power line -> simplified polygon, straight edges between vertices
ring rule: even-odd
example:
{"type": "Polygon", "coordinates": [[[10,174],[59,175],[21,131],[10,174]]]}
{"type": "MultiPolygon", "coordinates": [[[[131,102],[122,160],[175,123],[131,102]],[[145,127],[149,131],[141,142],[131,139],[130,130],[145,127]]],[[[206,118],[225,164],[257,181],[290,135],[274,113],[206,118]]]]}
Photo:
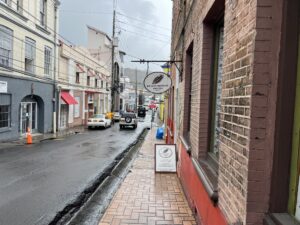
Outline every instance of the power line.
{"type": "MultiPolygon", "coordinates": [[[[42,53],[43,56],[44,54],[44,49],[37,48],[36,46],[33,46],[37,51],[42,53]]],[[[16,40],[21,41],[19,42],[25,43],[25,41],[14,36],[14,35],[10,36],[12,37],[16,40]]],[[[9,60],[17,61],[18,62],[25,63],[24,61],[8,57],[9,60]]],[[[40,66],[36,65],[33,65],[34,67],[44,69],[45,71],[45,67],[40,66]]],[[[63,73],[60,71],[56,71],[60,74],[63,74],[69,76],[71,75],[69,74],[63,73]]],[[[50,57],[54,59],[56,59],[56,57],[51,54],[50,57]]],[[[49,71],[55,72],[54,69],[49,68],[49,71]]],[[[101,73],[100,71],[96,70],[94,71],[97,73],[101,73]]],[[[8,40],[12,40],[9,38],[5,38],[4,36],[4,39],[8,40]]],[[[73,69],[76,69],[76,66],[72,66],[73,69]]],[[[4,31],[2,32],[10,35],[10,34],[4,31]]],[[[66,50],[69,53],[71,53],[70,51],[66,50]]],[[[57,63],[54,60],[52,61],[55,63],[57,63]]],[[[60,58],[57,58],[57,62],[59,59],[60,58]]],[[[23,49],[23,45],[21,45],[22,47],[23,49]]],[[[76,60],[72,59],[75,61],[76,63],[76,60]]],[[[91,60],[93,59],[89,59],[89,61],[91,60]]],[[[16,42],[13,43],[16,44],[16,42]]],[[[75,77],[74,74],[73,76],[75,77]]],[[[69,54],[71,55],[73,54],[69,54]]],[[[81,62],[79,62],[77,61],[79,63],[81,62]]],[[[93,63],[95,63],[94,61],[93,63]]],[[[21,68],[20,66],[19,68],[21,68]]],[[[52,68],[52,65],[51,66],[52,68]]]]}
{"type": "MultiPolygon", "coordinates": [[[[135,56],[131,54],[126,53],[126,55],[130,57],[135,59],[142,60],[142,58],[140,57],[135,56]]],[[[149,63],[154,64],[160,66],[162,66],[160,64],[152,62],[149,63]]]]}
{"type": "Polygon", "coordinates": [[[141,27],[130,24],[119,20],[116,21],[119,23],[125,24],[139,29],[149,32],[152,32],[150,33],[158,35],[163,36],[169,38],[171,37],[168,35],[167,35],[160,33],[154,32],[147,29],[145,29],[141,27]]]}
{"type": "Polygon", "coordinates": [[[158,50],[151,58],[155,58],[167,45],[162,45],[158,50]]]}
{"type": "Polygon", "coordinates": [[[142,22],[142,23],[147,24],[154,27],[159,28],[166,30],[170,30],[171,29],[166,27],[160,26],[156,25],[158,24],[153,24],[143,21],[145,20],[135,18],[130,16],[128,16],[119,12],[117,12],[117,14],[130,19],[142,22]]]}
{"type": "Polygon", "coordinates": [[[95,15],[103,14],[107,14],[111,15],[112,14],[111,12],[107,12],[93,11],[84,11],[68,10],[59,10],[60,12],[74,14],[97,14],[95,15]]]}
{"type": "MultiPolygon", "coordinates": [[[[28,72],[22,69],[24,69],[24,68],[20,66],[16,66],[14,63],[13,67],[0,67],[1,70],[5,69],[5,71],[12,69],[14,69],[16,67],[20,69],[18,72],[28,76],[38,78],[38,79],[43,77],[41,76],[37,75],[35,70],[34,73],[28,72]],[[20,72],[21,71],[23,72],[20,72]]],[[[64,73],[60,71],[59,74],[62,75],[67,75],[65,76],[75,78],[75,74],[73,75],[68,73],[64,73]]],[[[8,58],[8,59],[19,63],[25,63],[24,61],[16,59],[9,57],[8,58]]],[[[45,70],[45,67],[34,64],[32,66],[35,68],[37,68],[45,70]]],[[[53,74],[50,74],[48,80],[51,79],[53,80],[52,75],[53,74]]],[[[49,71],[54,72],[54,70],[49,68],[49,71]]],[[[99,80],[103,80],[107,81],[106,79],[101,79],[99,80]]],[[[43,75],[47,76],[46,74],[43,75]]],[[[60,78],[61,79],[60,77],[58,80],[58,82],[60,78]]],[[[74,66],[73,68],[75,68],[74,66]]]]}
{"type": "Polygon", "coordinates": [[[119,27],[116,27],[119,29],[129,33],[134,34],[137,36],[153,40],[160,42],[166,43],[170,44],[170,42],[166,40],[164,40],[148,37],[150,36],[143,35],[139,33],[132,31],[119,27]]]}

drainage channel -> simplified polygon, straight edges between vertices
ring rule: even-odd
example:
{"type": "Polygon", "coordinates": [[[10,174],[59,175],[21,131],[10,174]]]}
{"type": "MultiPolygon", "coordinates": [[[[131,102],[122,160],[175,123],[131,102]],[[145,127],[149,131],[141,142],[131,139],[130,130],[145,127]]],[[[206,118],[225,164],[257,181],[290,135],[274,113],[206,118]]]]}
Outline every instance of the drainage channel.
{"type": "Polygon", "coordinates": [[[67,205],[64,209],[57,213],[53,220],[48,225],[70,225],[89,224],[89,225],[98,223],[116,191],[128,172],[131,165],[136,156],[136,152],[137,153],[144,140],[144,139],[148,132],[148,129],[144,129],[135,141],[129,145],[126,149],[115,158],[113,163],[108,166],[95,180],[92,184],[91,184],[72,202],[67,205]]]}

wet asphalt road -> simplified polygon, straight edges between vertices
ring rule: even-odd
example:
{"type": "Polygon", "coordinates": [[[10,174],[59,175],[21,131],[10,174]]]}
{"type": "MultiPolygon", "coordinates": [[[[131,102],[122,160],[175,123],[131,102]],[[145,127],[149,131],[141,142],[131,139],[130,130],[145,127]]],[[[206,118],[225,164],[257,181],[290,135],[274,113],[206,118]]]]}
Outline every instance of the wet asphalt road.
{"type": "Polygon", "coordinates": [[[140,122],[136,130],[119,130],[118,122],[112,127],[105,130],[91,130],[84,133],[71,136],[64,139],[45,141],[34,145],[11,148],[7,150],[0,150],[0,225],[33,225],[48,224],[58,212],[79,195],[85,187],[93,181],[114,159],[123,150],[131,143],[133,142],[145,127],[149,127],[149,115],[144,122],[140,122]]]}

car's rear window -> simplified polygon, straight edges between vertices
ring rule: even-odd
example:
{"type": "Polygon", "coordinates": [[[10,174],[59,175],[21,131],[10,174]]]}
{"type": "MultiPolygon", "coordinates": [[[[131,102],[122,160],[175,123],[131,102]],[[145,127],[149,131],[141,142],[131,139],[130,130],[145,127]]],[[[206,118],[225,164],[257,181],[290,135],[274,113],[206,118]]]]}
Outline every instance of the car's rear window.
{"type": "Polygon", "coordinates": [[[97,114],[93,116],[93,118],[97,118],[104,119],[106,117],[104,115],[100,114],[101,115],[97,114]]]}
{"type": "Polygon", "coordinates": [[[136,118],[136,117],[135,113],[124,113],[122,116],[122,118],[130,117],[131,118],[136,118]]]}

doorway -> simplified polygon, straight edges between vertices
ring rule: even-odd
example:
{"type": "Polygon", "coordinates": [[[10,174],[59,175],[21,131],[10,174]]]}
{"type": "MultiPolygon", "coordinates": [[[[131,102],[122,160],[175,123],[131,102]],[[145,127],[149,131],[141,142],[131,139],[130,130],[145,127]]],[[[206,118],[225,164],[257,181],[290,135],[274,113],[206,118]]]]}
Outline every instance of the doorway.
{"type": "Polygon", "coordinates": [[[68,105],[66,104],[61,104],[60,120],[60,128],[64,129],[67,128],[68,120],[68,105]]]}
{"type": "Polygon", "coordinates": [[[38,110],[37,103],[35,102],[21,102],[21,109],[20,113],[21,117],[20,122],[21,120],[20,128],[21,126],[21,135],[27,134],[26,133],[28,128],[30,129],[32,133],[34,133],[38,132],[38,110]]]}

